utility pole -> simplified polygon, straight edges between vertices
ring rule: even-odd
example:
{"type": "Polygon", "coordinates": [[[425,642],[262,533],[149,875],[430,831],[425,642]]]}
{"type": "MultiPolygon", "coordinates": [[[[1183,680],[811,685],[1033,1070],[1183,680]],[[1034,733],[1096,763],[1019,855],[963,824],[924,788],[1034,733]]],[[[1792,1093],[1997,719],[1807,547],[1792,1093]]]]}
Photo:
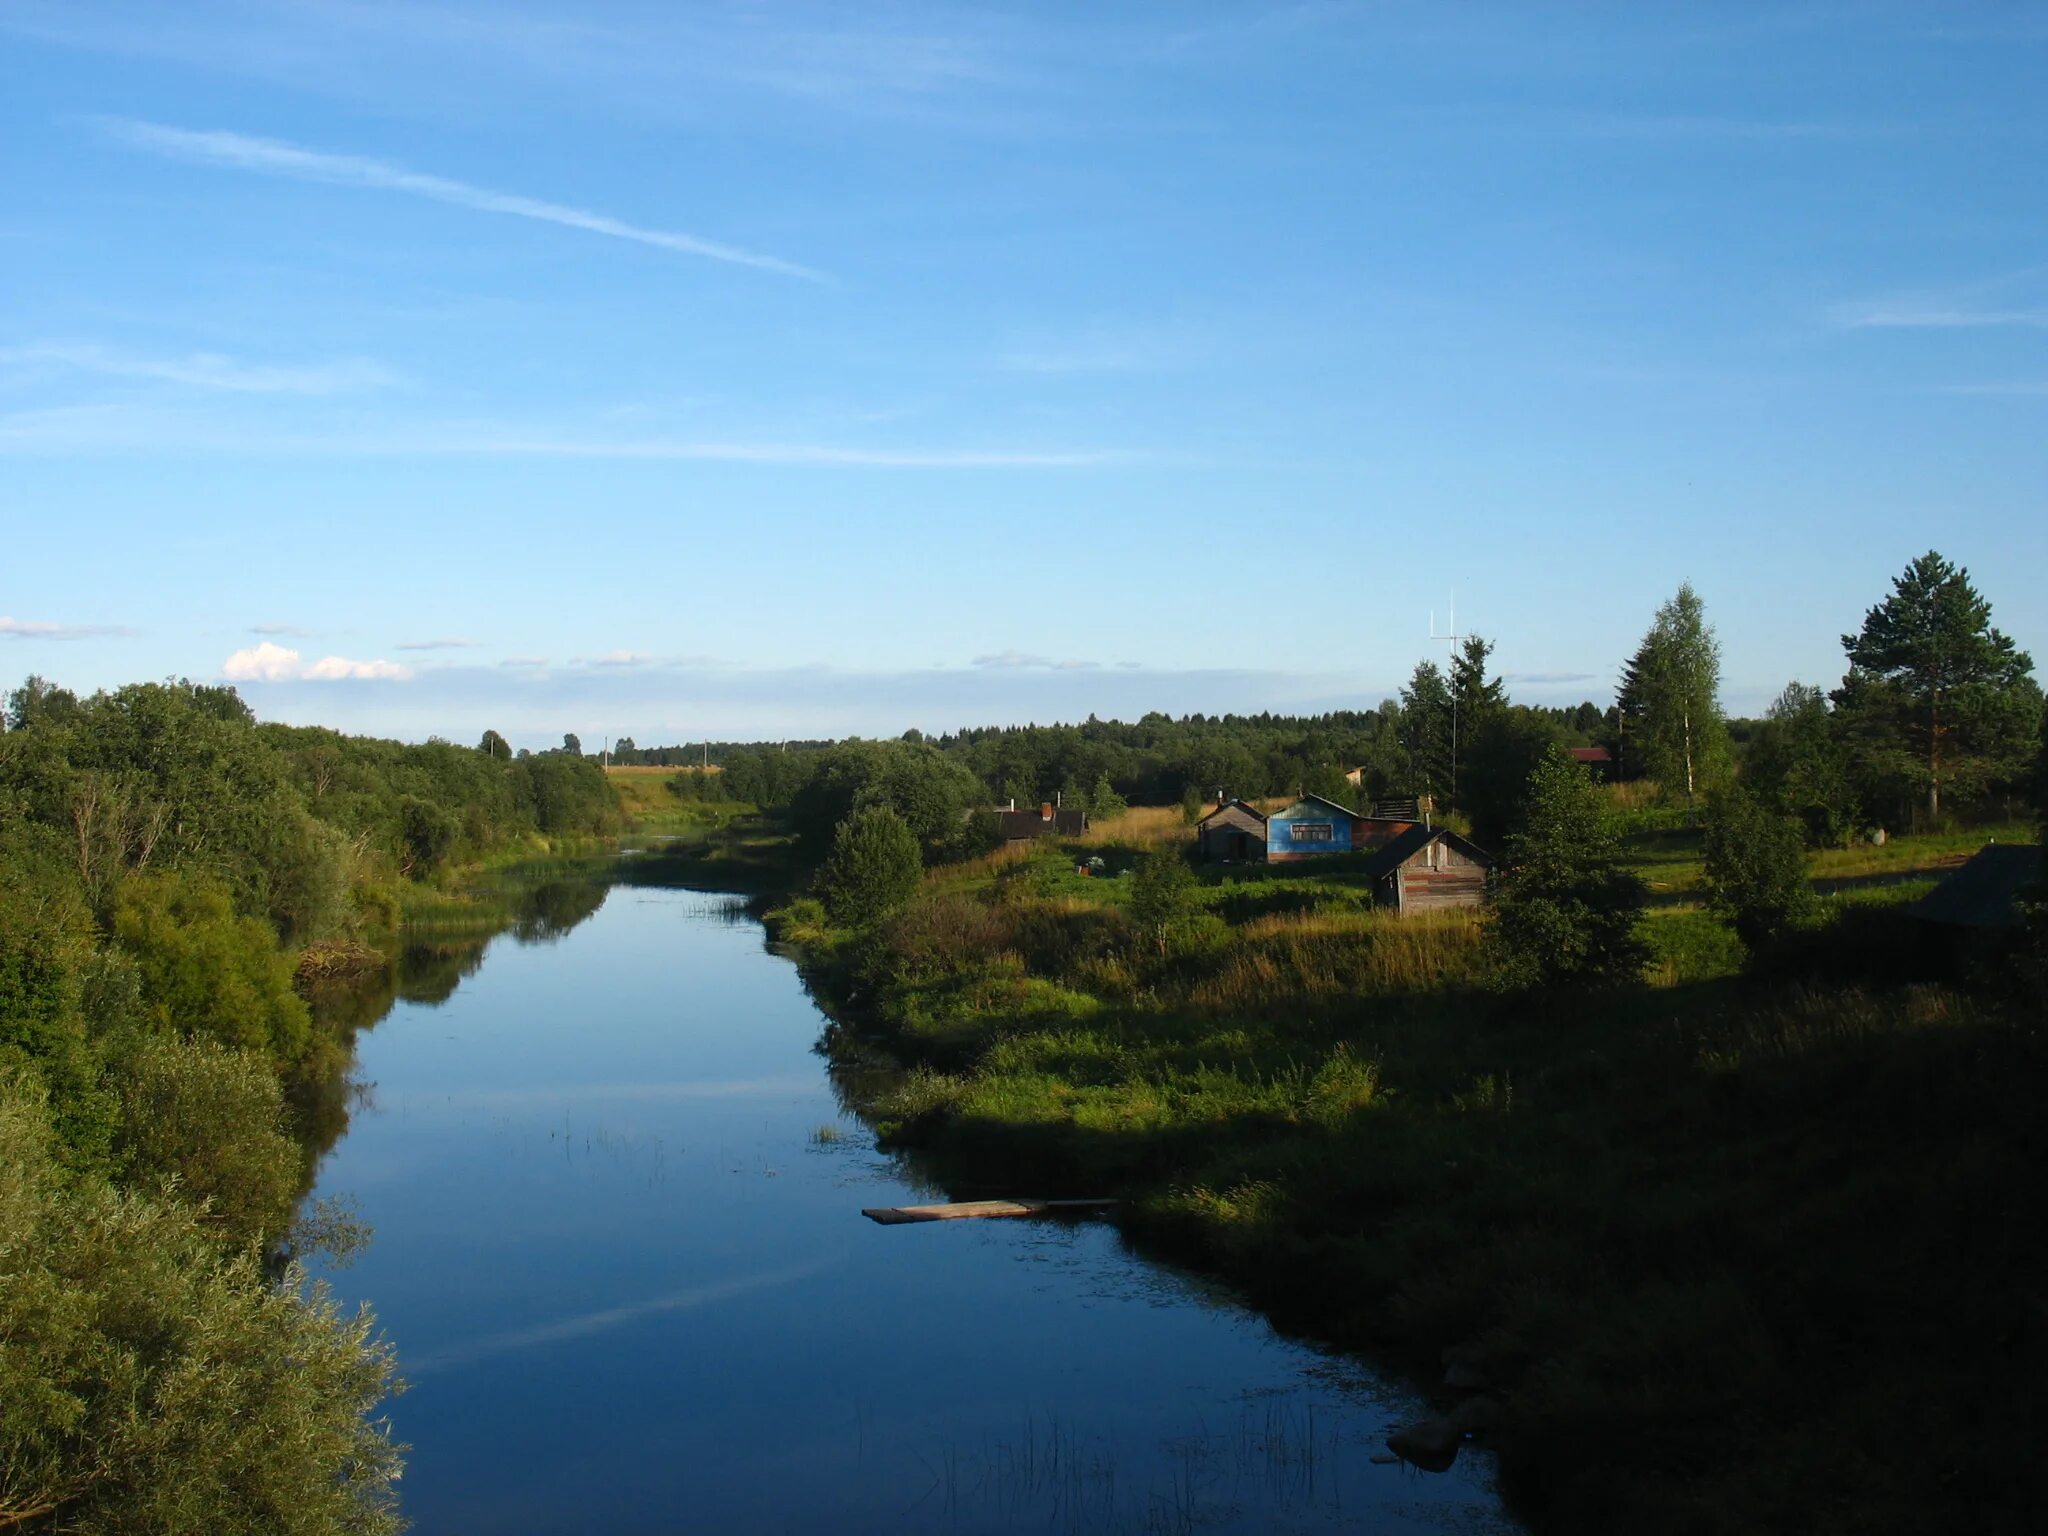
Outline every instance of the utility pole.
{"type": "Polygon", "coordinates": [[[1447,676],[1452,706],[1450,802],[1455,806],[1457,802],[1458,745],[1459,725],[1458,691],[1455,685],[1458,643],[1468,638],[1455,630],[1455,591],[1453,587],[1450,602],[1449,633],[1440,635],[1435,631],[1433,609],[1430,614],[1430,639],[1451,642],[1452,672],[1447,676]]]}

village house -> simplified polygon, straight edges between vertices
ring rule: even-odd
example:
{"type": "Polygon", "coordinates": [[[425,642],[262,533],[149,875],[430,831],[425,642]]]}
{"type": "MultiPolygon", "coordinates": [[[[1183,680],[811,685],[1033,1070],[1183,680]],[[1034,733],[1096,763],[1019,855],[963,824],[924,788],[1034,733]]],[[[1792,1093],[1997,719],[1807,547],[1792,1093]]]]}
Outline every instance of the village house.
{"type": "Polygon", "coordinates": [[[1269,816],[1237,798],[1220,803],[1196,826],[1198,855],[1210,861],[1282,863],[1341,854],[1371,854],[1368,870],[1376,901],[1402,912],[1478,906],[1484,899],[1493,859],[1463,836],[1419,818],[1413,801],[1376,804],[1371,813],[1360,813],[1320,796],[1307,795],[1269,816]]]}

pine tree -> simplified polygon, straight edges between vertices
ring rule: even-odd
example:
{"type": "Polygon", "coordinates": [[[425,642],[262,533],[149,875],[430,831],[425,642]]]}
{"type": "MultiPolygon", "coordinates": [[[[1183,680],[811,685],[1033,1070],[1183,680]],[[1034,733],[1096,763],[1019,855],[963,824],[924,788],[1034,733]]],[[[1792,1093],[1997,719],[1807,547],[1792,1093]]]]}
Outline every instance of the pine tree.
{"type": "Polygon", "coordinates": [[[1866,772],[1879,791],[1925,791],[1929,815],[1940,815],[1944,790],[1978,791],[2023,777],[2041,701],[2030,657],[1990,624],[1991,606],[1972,586],[1968,572],[1931,551],[1913,561],[1894,583],[1891,597],[1867,611],[1860,633],[1841,637],[1851,666],[1833,700],[1857,738],[1866,772]]]}
{"type": "Polygon", "coordinates": [[[1410,785],[1418,795],[1434,795],[1447,792],[1450,784],[1452,724],[1451,693],[1439,668],[1429,660],[1419,661],[1408,684],[1401,691],[1401,739],[1406,754],[1410,785]]]}
{"type": "Polygon", "coordinates": [[[1487,935],[1487,947],[1500,982],[1516,988],[1625,985],[1639,980],[1650,952],[1636,931],[1646,906],[1647,888],[1623,862],[1619,839],[1607,821],[1598,792],[1584,773],[1561,749],[1552,748],[1531,776],[1523,828],[1508,842],[1499,889],[1487,935]]]}

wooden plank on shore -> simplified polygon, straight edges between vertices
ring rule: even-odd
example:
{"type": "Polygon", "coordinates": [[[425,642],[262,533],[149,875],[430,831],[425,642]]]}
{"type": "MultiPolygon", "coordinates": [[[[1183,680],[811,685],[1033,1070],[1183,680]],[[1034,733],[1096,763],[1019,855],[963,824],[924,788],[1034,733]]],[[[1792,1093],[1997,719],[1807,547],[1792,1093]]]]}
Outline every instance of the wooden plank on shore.
{"type": "Polygon", "coordinates": [[[903,1207],[864,1208],[861,1214],[883,1225],[966,1219],[1039,1215],[1107,1208],[1118,1203],[1111,1199],[1070,1199],[1066,1200],[990,1200],[903,1207]]]}

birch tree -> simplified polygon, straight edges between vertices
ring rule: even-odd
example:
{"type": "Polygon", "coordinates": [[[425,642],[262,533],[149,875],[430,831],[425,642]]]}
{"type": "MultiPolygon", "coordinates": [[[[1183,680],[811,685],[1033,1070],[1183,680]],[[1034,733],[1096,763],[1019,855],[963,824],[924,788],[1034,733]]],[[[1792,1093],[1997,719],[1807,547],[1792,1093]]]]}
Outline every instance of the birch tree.
{"type": "Polygon", "coordinates": [[[1639,763],[1669,791],[1683,790],[1688,808],[1726,777],[1732,756],[1725,719],[1719,702],[1720,648],[1713,628],[1705,620],[1703,603],[1688,582],[1657,611],[1655,620],[1625,670],[1620,704],[1639,763]]]}

